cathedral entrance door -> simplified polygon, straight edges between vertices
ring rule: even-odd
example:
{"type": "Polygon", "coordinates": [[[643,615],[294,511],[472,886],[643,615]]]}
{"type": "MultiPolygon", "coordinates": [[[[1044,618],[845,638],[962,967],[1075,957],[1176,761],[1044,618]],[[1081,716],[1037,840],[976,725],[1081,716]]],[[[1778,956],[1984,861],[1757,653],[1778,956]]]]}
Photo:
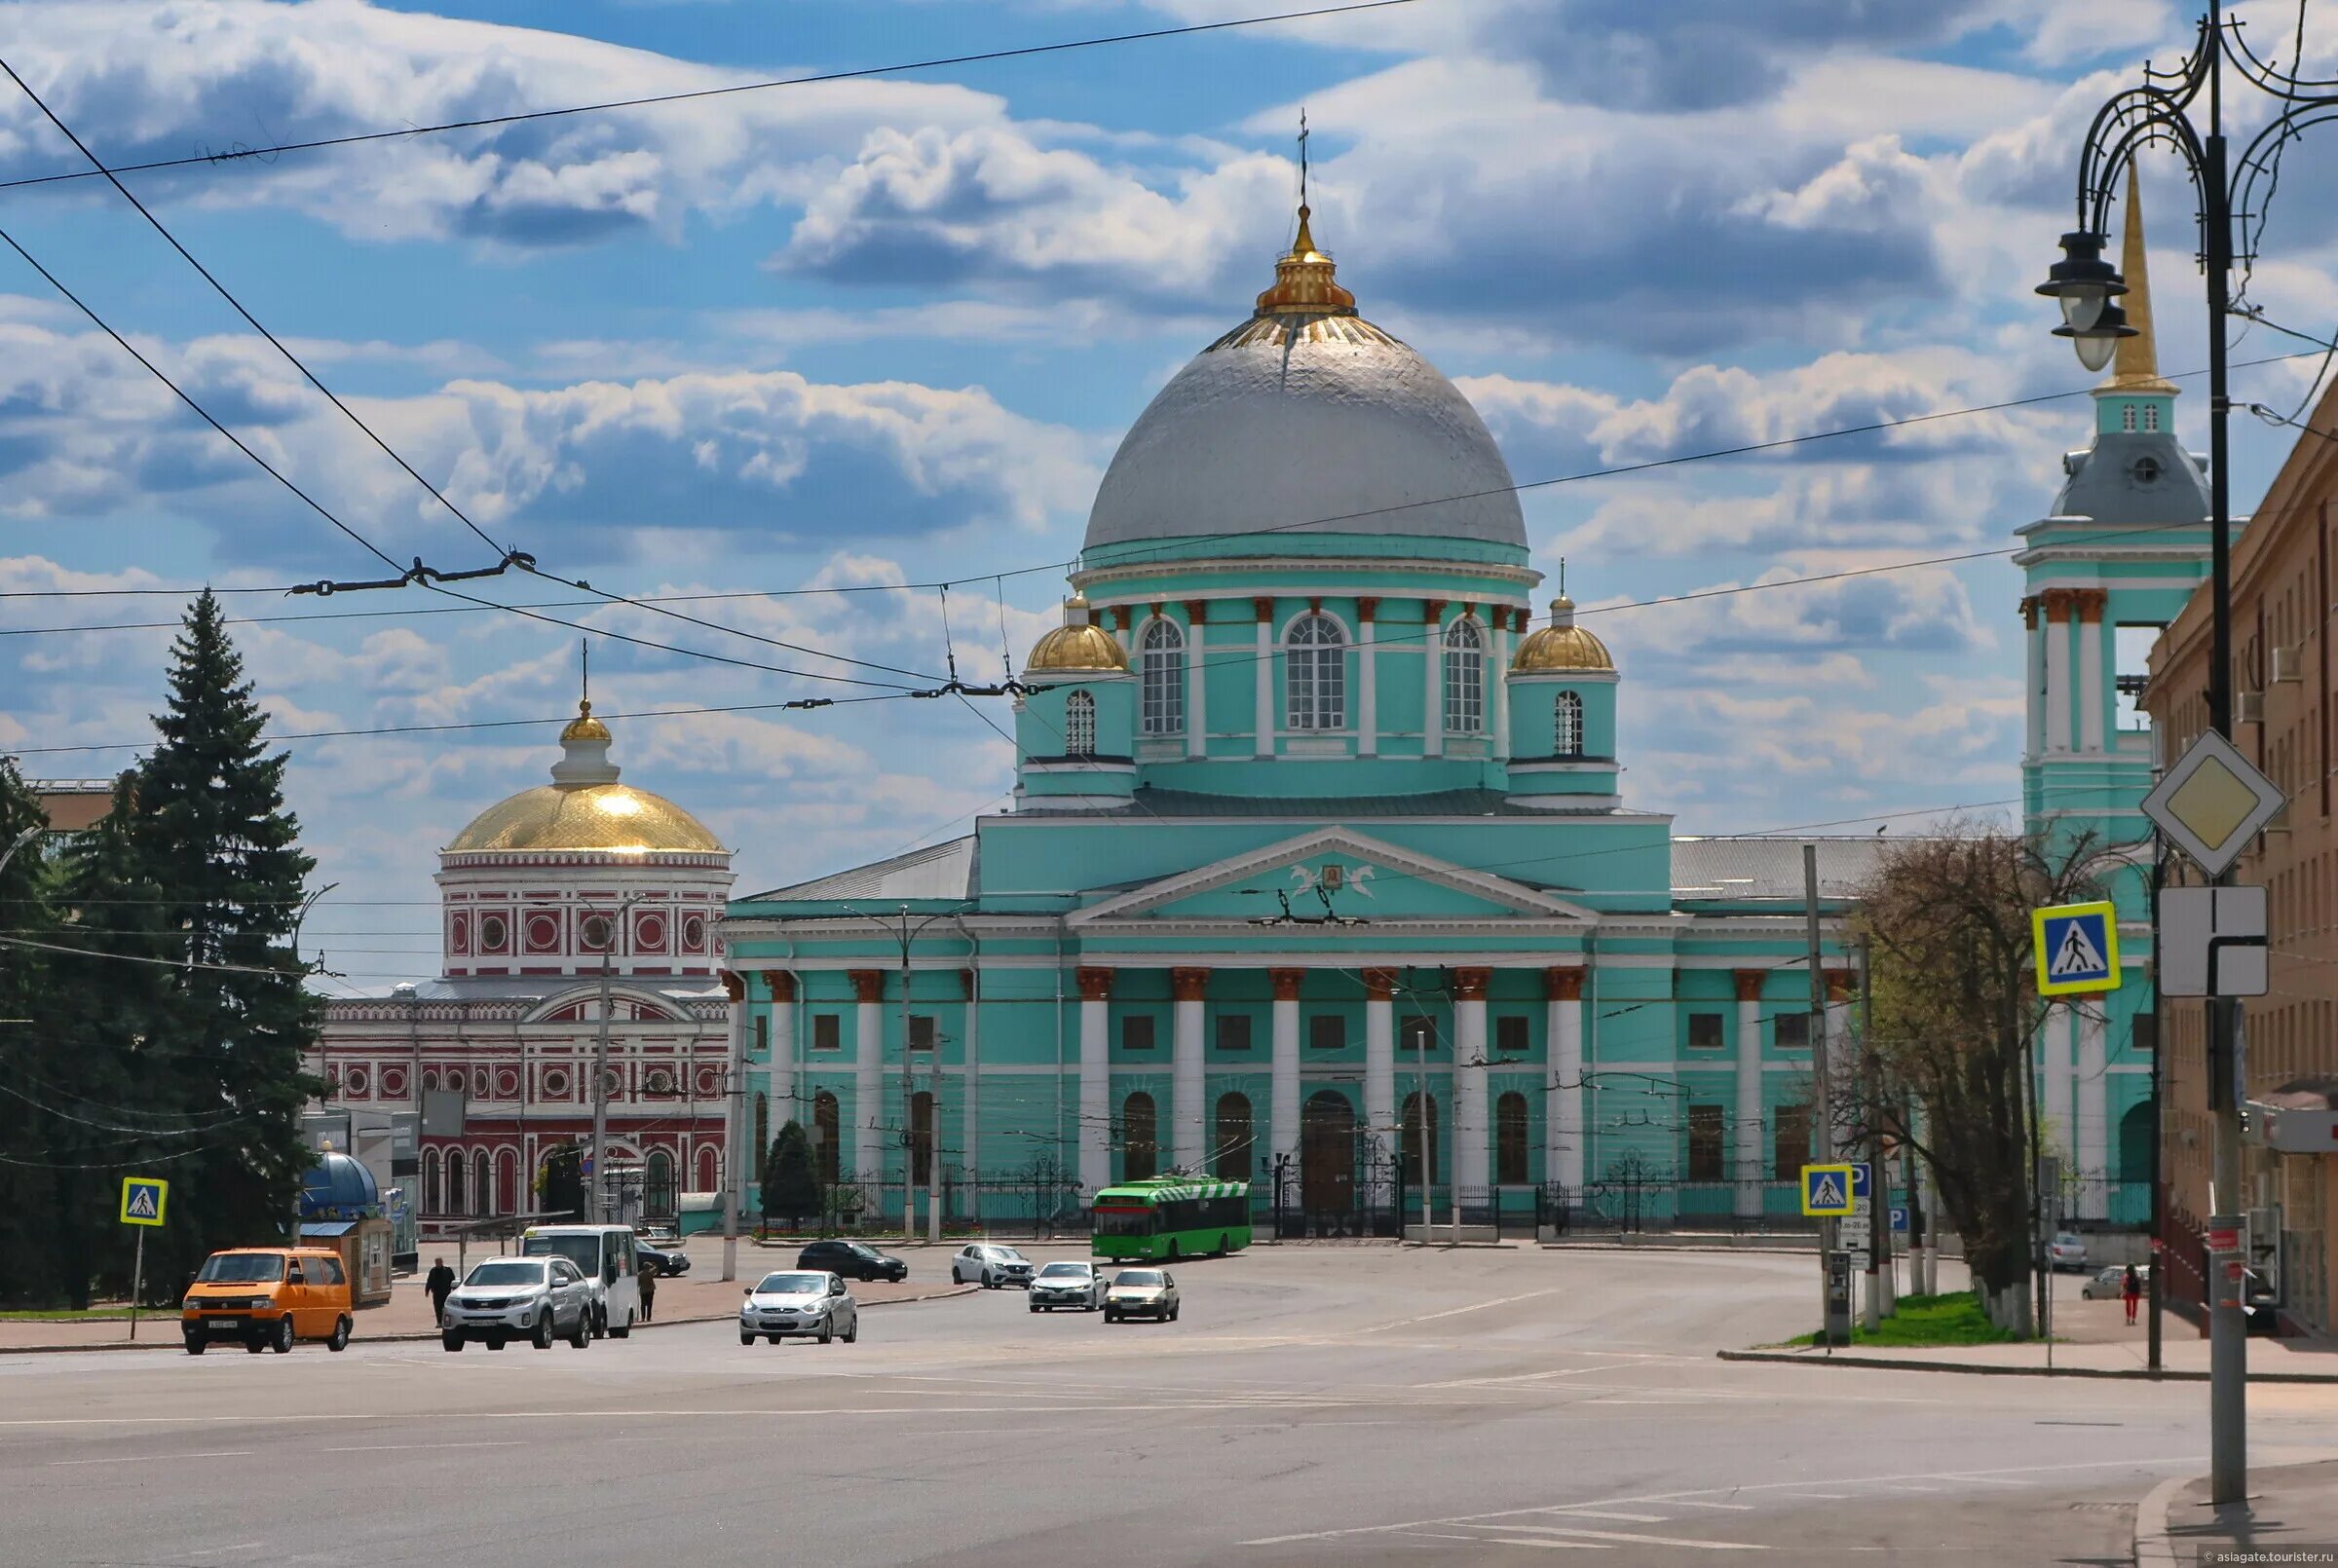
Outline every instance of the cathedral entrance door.
{"type": "Polygon", "coordinates": [[[1301,1205],[1307,1215],[1349,1214],[1355,1207],[1356,1113],[1345,1096],[1336,1091],[1319,1091],[1306,1101],[1302,1110],[1301,1151],[1301,1205]]]}

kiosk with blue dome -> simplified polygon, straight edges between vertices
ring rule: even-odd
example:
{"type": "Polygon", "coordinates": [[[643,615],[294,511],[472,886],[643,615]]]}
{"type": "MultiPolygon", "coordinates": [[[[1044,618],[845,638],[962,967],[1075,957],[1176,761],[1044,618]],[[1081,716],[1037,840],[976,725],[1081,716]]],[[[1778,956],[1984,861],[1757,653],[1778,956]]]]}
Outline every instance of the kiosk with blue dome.
{"type": "Polygon", "coordinates": [[[299,1204],[301,1244],[337,1250],[351,1281],[356,1304],[368,1305],[388,1300],[392,1293],[392,1245],[394,1228],[373,1175],[361,1161],[326,1147],[303,1176],[299,1204]]]}

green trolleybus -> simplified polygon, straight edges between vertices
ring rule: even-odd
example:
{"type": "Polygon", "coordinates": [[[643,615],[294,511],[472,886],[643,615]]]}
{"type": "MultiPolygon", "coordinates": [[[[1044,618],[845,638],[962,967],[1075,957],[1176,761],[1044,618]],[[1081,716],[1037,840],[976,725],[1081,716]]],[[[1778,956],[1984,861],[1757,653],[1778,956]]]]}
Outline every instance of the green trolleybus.
{"type": "Polygon", "coordinates": [[[1248,1246],[1253,1235],[1248,1182],[1169,1176],[1141,1179],[1099,1189],[1093,1204],[1093,1252],[1100,1256],[1124,1260],[1171,1260],[1204,1254],[1228,1252],[1248,1246]]]}

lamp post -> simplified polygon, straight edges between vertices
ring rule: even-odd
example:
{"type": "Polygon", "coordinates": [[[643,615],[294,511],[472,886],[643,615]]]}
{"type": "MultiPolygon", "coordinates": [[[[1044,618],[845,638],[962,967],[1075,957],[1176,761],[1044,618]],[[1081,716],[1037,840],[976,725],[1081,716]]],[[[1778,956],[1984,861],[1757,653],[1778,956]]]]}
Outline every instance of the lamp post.
{"type": "Polygon", "coordinates": [[[587,1208],[593,1223],[606,1224],[609,1220],[606,1193],[606,1146],[608,1097],[606,1080],[610,1033],[613,955],[631,907],[651,895],[643,892],[624,895],[614,915],[589,916],[586,925],[587,935],[593,918],[607,922],[600,942],[599,1013],[593,1066],[592,1113],[589,1169],[586,1176],[587,1208]]]}
{"type": "MultiPolygon", "coordinates": [[[[906,901],[892,915],[878,915],[846,906],[848,914],[876,922],[895,937],[899,950],[901,1046],[901,1081],[903,1093],[903,1241],[913,1240],[917,1184],[913,1117],[915,1084],[911,1042],[912,1021],[910,988],[912,952],[918,936],[937,921],[962,915],[971,905],[962,899],[913,921],[913,911],[906,901]]],[[[929,1048],[935,1053],[931,1079],[934,1085],[927,1130],[929,1176],[937,1170],[940,1151],[939,1029],[929,1048]]],[[[859,1116],[875,1116],[877,1106],[855,1107],[859,1116]]],[[[932,1240],[939,1240],[938,1223],[929,1225],[932,1240]]],[[[929,1206],[938,1196],[938,1183],[929,1197],[929,1206]]]]}
{"type": "MultiPolygon", "coordinates": [[[[2228,738],[2232,728],[2228,358],[2225,322],[2231,312],[2231,269],[2253,256],[2254,236],[2244,226],[2236,243],[2235,213],[2262,215],[2284,144],[2338,112],[2338,81],[2306,80],[2293,60],[2284,72],[2254,53],[2221,0],[2208,0],[2192,52],[2171,71],[2145,67],[2144,82],[2116,93],[2098,109],[2081,149],[2076,195],[2077,226],[2062,238],[2063,257],[2037,291],[2059,301],[2065,319],[2055,334],[2069,338],[2090,369],[2108,363],[2120,338],[2135,335],[2116,301],[2128,284],[2101,257],[2115,187],[2141,149],[2156,145],[2175,152],[2196,187],[2208,322],[2211,525],[2211,643],[2206,694],[2210,727],[2228,738]],[[2278,105],[2268,122],[2232,159],[2223,125],[2227,68],[2278,105]]],[[[2234,1503],[2245,1496],[2245,1324],[2241,1301],[2243,1256],[2221,1247],[2211,1255],[2208,1286],[2210,1332],[2211,1503],[2234,1503]]],[[[2231,1001],[2206,1001],[2207,1099],[2213,1117],[2213,1179],[2209,1206],[2226,1212],[2209,1220],[2210,1242],[2238,1240],[2241,1193],[2240,1084],[2235,1058],[2236,1015],[2231,1001]]]]}

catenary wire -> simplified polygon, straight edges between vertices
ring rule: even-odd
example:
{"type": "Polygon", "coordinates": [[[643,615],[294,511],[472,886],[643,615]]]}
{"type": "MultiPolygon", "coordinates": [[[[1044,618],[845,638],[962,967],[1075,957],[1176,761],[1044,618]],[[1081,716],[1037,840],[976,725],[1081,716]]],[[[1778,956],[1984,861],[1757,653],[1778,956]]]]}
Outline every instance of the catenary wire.
{"type": "MultiPolygon", "coordinates": [[[[273,162],[283,154],[412,138],[425,135],[737,95],[774,90],[884,77],[1295,21],[1316,19],[1417,4],[1421,0],[1353,0],[1343,4],[1040,44],[665,93],[298,141],[221,154],[204,154],[123,166],[114,172],[132,173],[220,165],[257,159],[273,162]]],[[[92,170],[0,180],[0,190],[66,183],[96,177],[92,170]]]]}

